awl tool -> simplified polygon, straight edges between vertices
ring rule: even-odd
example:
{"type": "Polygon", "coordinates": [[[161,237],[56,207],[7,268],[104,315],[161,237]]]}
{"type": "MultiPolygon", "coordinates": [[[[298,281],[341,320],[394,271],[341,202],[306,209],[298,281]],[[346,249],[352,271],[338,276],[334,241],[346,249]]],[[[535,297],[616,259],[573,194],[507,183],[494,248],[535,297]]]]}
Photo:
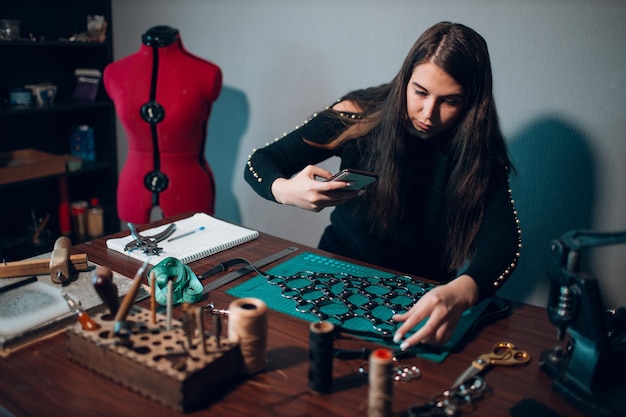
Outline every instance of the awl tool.
{"type": "Polygon", "coordinates": [[[100,325],[93,321],[93,320],[66,292],[62,291],[61,293],[70,308],[77,316],[78,320],[81,324],[84,330],[91,331],[99,329],[100,325]]]}

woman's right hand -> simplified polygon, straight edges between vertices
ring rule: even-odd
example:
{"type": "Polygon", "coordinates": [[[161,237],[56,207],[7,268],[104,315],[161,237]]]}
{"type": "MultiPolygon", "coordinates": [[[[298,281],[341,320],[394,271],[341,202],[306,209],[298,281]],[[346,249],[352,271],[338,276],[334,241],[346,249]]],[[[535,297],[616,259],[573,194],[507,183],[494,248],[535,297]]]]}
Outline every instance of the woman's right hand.
{"type": "Polygon", "coordinates": [[[326,207],[339,205],[359,195],[360,191],[343,190],[349,184],[342,181],[321,181],[317,178],[326,179],[331,177],[332,173],[322,168],[313,165],[309,165],[290,179],[284,178],[280,178],[275,180],[272,185],[272,193],[277,202],[282,204],[295,206],[310,211],[318,212],[326,207]]]}

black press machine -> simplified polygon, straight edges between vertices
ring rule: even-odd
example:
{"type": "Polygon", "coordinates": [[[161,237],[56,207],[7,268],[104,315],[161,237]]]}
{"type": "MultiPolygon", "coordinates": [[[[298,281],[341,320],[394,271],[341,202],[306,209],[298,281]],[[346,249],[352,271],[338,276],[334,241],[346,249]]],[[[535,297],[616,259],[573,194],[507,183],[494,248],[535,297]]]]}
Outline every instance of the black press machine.
{"type": "Polygon", "coordinates": [[[540,361],[541,369],[552,378],[554,390],[587,414],[595,416],[626,416],[626,308],[608,309],[603,305],[600,288],[597,281],[587,274],[581,272],[581,251],[588,248],[626,243],[626,232],[610,233],[598,233],[582,231],[571,231],[550,243],[551,258],[549,268],[550,288],[547,308],[549,319],[557,327],[557,339],[562,342],[567,332],[566,348],[560,345],[542,353],[540,361]]]}

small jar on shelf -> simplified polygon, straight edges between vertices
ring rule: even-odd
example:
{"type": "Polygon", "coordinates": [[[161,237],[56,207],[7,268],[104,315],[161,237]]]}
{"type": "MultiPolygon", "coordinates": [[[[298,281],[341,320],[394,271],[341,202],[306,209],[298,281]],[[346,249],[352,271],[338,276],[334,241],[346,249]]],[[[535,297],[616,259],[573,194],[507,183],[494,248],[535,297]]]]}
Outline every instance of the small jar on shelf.
{"type": "Polygon", "coordinates": [[[104,209],[100,206],[98,198],[94,197],[90,201],[90,205],[87,211],[87,235],[91,238],[95,238],[104,235],[104,209]]]}

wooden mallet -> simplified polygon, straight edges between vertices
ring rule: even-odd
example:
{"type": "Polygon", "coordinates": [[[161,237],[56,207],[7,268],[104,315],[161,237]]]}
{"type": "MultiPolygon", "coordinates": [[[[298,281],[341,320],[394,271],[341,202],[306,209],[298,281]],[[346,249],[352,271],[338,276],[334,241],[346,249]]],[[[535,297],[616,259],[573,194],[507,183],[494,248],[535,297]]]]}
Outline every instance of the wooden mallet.
{"type": "Polygon", "coordinates": [[[86,254],[81,254],[69,255],[69,250],[71,247],[71,242],[69,238],[65,236],[60,236],[55,243],[51,258],[28,259],[20,261],[8,262],[0,263],[0,278],[9,278],[36,275],[51,274],[52,281],[56,283],[63,283],[68,279],[71,273],[79,271],[86,271],[88,268],[88,259],[86,254]]]}

